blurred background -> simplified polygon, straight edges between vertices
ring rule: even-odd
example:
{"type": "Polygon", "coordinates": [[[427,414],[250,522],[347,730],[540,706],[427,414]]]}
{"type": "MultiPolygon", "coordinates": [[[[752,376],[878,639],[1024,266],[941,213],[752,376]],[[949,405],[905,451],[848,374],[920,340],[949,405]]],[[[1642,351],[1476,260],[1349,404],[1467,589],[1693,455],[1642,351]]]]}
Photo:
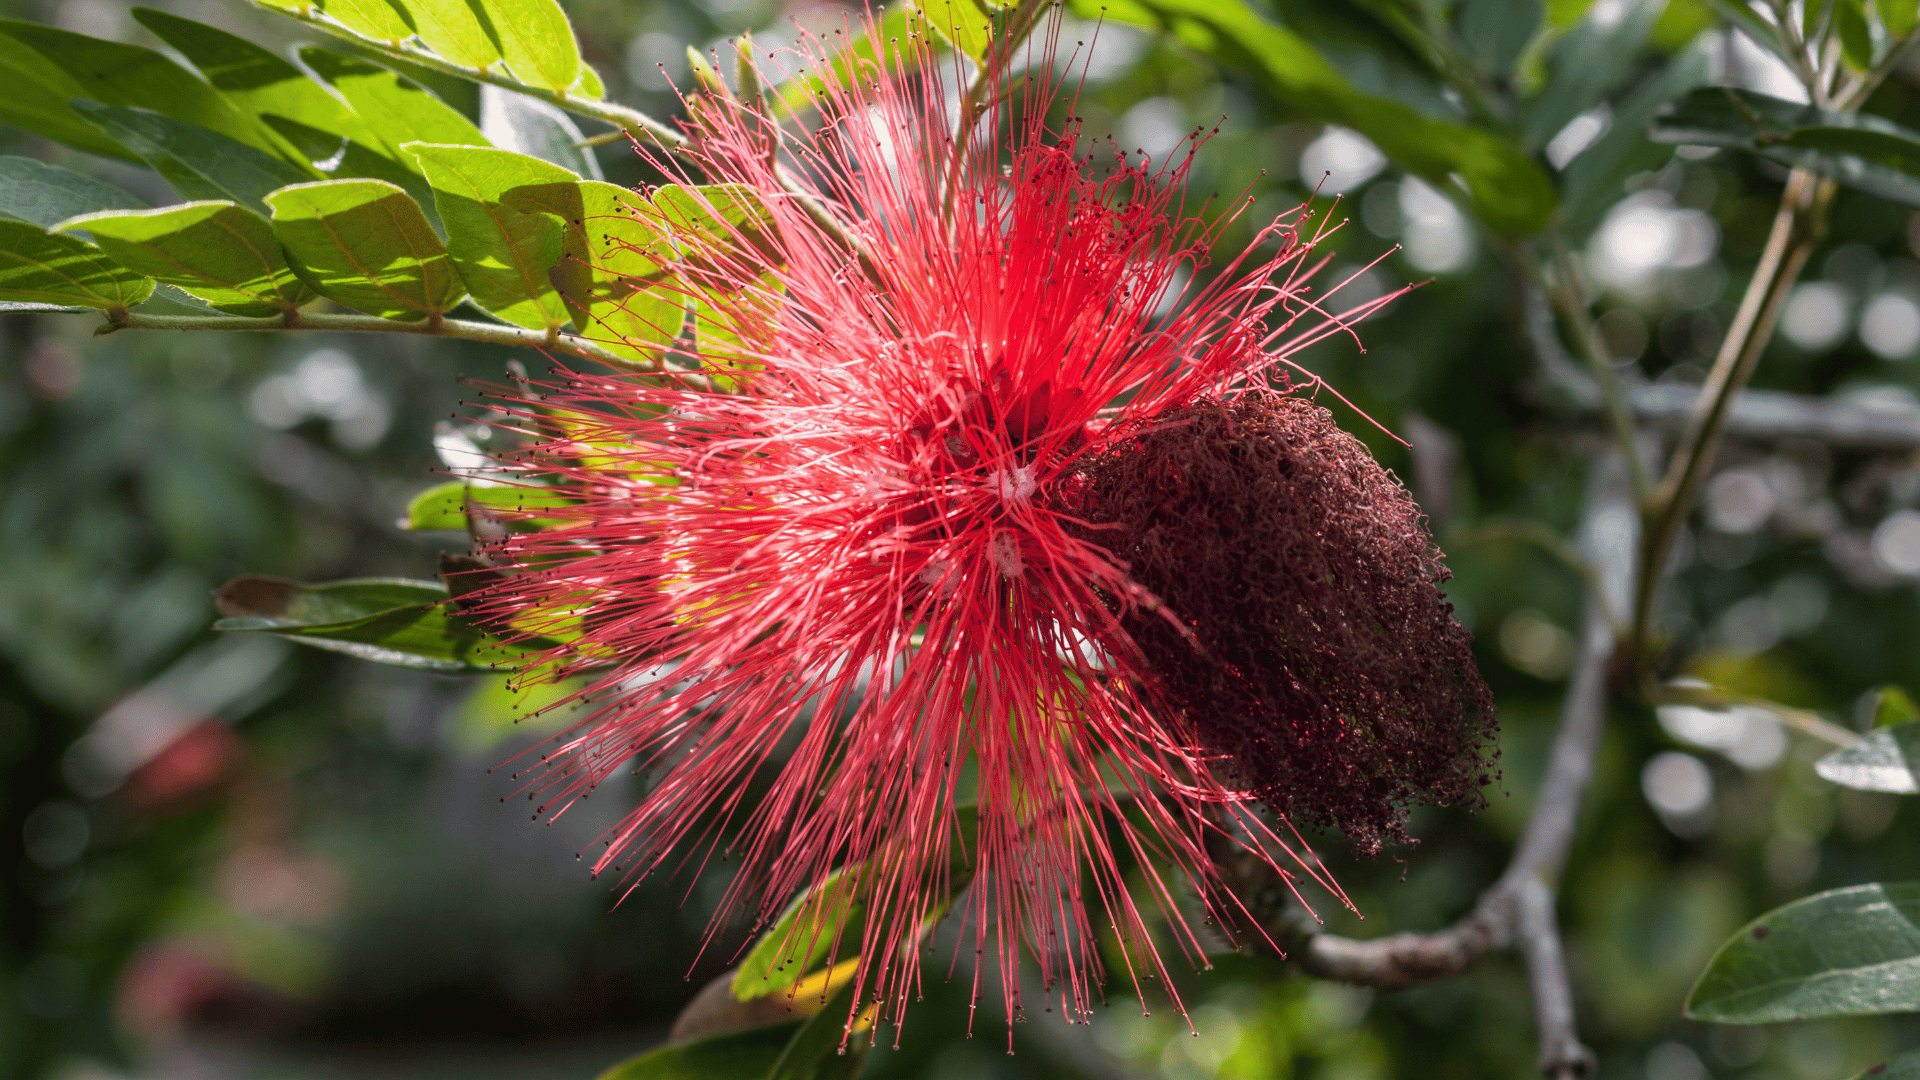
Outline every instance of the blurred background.
{"type": "MultiPolygon", "coordinates": [[[[0,1076],[26,1078],[588,1077],[659,1040],[685,1000],[724,968],[747,928],[727,927],[701,952],[717,887],[653,880],[619,904],[573,857],[623,806],[613,792],[547,828],[502,799],[510,784],[486,771],[533,742],[499,680],[459,680],[374,666],[264,637],[216,637],[210,591],[234,574],[425,577],[464,537],[399,530],[406,501],[489,444],[462,379],[500,379],[508,351],[450,341],[309,335],[93,334],[94,316],[0,317],[0,1076]]],[[[1601,427],[1534,326],[1525,292],[1495,240],[1352,131],[1292,120],[1283,102],[1169,36],[1075,23],[1061,39],[1087,41],[1086,128],[1159,156],[1197,125],[1221,127],[1200,153],[1193,190],[1256,197],[1220,243],[1230,253],[1311,193],[1342,227],[1325,245],[1351,302],[1424,283],[1360,328],[1366,352],[1336,338],[1301,359],[1409,445],[1341,416],[1417,492],[1456,573],[1450,592],[1501,706],[1503,779],[1482,815],[1420,814],[1418,849],[1359,863],[1323,846],[1366,920],[1320,905],[1336,931],[1367,936],[1440,926],[1462,915],[1497,873],[1527,813],[1573,653],[1580,580],[1512,523],[1570,532],[1601,427]]],[[[1715,947],[1752,915],[1820,888],[1920,877],[1915,805],[1820,782],[1809,764],[1823,752],[1760,711],[1713,712],[1617,710],[1563,900],[1582,1023],[1605,1077],[1837,1079],[1920,1042],[1913,1020],[1735,1029],[1679,1020],[1680,1001],[1715,947]]],[[[1713,683],[1870,726],[1891,685],[1920,685],[1920,461],[1906,453],[1734,440],[1681,547],[1685,566],[1664,624],[1713,683]]],[[[1530,1076],[1535,1052],[1522,967],[1498,955],[1467,978],[1386,996],[1300,979],[1273,957],[1224,954],[1208,972],[1176,972],[1196,1033],[1149,988],[1150,1017],[1124,983],[1088,1031],[1042,1016],[1016,1030],[1012,1057],[997,1023],[966,1038],[965,984],[931,982],[895,1049],[876,1050],[865,1077],[1340,1078],[1530,1076]]],[[[1699,383],[1767,231],[1783,172],[1744,156],[1629,139],[1618,175],[1567,226],[1598,289],[1605,347],[1657,392],[1699,383]]],[[[1828,238],[1793,296],[1754,385],[1823,396],[1896,422],[1920,417],[1920,228],[1906,209],[1843,191],[1828,238]]],[[[688,44],[706,47],[749,29],[769,49],[844,12],[802,0],[579,0],[569,5],[585,51],[616,99],[670,115],[688,44]]],[[[1631,64],[1651,72],[1685,49],[1707,56],[1717,79],[1786,94],[1764,56],[1690,0],[1673,0],[1631,64]]],[[[154,46],[121,0],[0,0],[0,14],[154,46]]],[[[0,127],[0,150],[67,165],[167,203],[151,175],[0,127]]],[[[276,46],[299,40],[294,25],[231,0],[178,0],[163,7],[276,46]]],[[[1545,150],[1559,169],[1610,129],[1607,104],[1569,122],[1545,150]]],[[[1920,126],[1920,65],[1882,89],[1871,110],[1920,126]]],[[[1283,5],[1276,18],[1331,20],[1336,43],[1342,6],[1283,5]]],[[[609,180],[637,176],[629,150],[599,149],[609,180]]],[[[1605,18],[1605,7],[1555,0],[1553,19],[1605,18]]],[[[432,88],[471,114],[474,89],[452,81],[432,88]]]]}

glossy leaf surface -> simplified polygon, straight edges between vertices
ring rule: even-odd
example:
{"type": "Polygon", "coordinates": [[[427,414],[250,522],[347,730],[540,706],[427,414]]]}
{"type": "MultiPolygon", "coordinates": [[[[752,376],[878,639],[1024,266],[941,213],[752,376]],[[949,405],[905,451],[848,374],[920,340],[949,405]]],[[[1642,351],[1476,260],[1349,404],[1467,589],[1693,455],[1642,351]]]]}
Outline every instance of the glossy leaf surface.
{"type": "Polygon", "coordinates": [[[1741,930],[1720,949],[1694,987],[1686,1005],[1686,1014],[1697,1020],[1741,1024],[1920,1011],[1920,883],[1867,884],[1821,893],[1770,912],[1741,930]]]}
{"type": "Polygon", "coordinates": [[[115,186],[69,170],[24,157],[0,156],[0,214],[47,228],[75,215],[104,210],[144,210],[144,204],[134,196],[115,186]]]}
{"type": "Polygon", "coordinates": [[[1820,776],[1834,783],[1860,790],[1911,794],[1920,793],[1920,720],[1912,720],[1876,730],[1854,746],[1842,748],[1826,755],[1815,766],[1820,776]]]}

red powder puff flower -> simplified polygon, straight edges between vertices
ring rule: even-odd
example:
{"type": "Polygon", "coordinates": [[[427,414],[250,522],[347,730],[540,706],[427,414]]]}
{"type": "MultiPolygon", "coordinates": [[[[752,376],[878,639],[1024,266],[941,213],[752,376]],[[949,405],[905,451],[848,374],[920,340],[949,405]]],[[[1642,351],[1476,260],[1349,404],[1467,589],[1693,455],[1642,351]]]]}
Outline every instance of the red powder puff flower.
{"type": "MultiPolygon", "coordinates": [[[[1303,215],[1277,222],[1202,287],[1214,228],[1181,209],[1191,152],[1158,166],[1085,147],[1048,79],[1054,46],[1043,34],[1001,139],[958,130],[938,60],[916,45],[814,95],[819,124],[774,146],[757,111],[713,96],[696,108],[690,152],[655,164],[690,186],[653,202],[729,223],[725,236],[681,236],[674,251],[619,252],[693,313],[672,312],[666,376],[570,375],[525,416],[530,442],[517,464],[578,500],[538,511],[556,527],[511,535],[489,552],[496,569],[462,603],[477,617],[570,642],[529,671],[544,679],[587,674],[584,713],[533,770],[530,793],[556,813],[618,773],[646,776],[645,797],[611,834],[595,867],[639,876],[688,851],[703,864],[721,840],[741,865],[727,900],[765,918],[838,867],[860,866],[867,912],[833,948],[860,957],[856,1000],[897,1024],[921,977],[915,943],[945,907],[956,871],[972,873],[966,937],[1003,983],[1010,1022],[1020,1010],[1020,946],[1037,959],[1050,1001],[1072,1019],[1087,1015],[1107,935],[1134,979],[1164,975],[1142,908],[1166,912],[1180,949],[1199,952],[1175,901],[1183,880],[1210,914],[1230,914],[1205,842],[1228,832],[1275,865],[1295,851],[1251,810],[1257,793],[1196,731],[1128,631],[1145,617],[1180,631],[1082,511],[1086,464],[1166,410],[1248,392],[1298,347],[1345,328],[1309,301],[1303,215]]],[[[799,46],[815,71],[831,69],[820,41],[799,46]]],[[[1318,877],[1304,852],[1290,869],[1318,877]]],[[[801,933],[828,925],[815,910],[801,933]]]]}

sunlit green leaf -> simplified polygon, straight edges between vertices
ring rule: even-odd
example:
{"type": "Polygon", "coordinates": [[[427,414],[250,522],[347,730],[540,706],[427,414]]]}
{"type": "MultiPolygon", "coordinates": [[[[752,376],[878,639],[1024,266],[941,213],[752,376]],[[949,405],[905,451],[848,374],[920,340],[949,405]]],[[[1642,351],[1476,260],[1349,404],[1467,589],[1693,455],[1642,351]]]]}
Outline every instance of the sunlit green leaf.
{"type": "Polygon", "coordinates": [[[131,210],[145,208],[141,201],[118,187],[71,171],[22,157],[0,155],[0,216],[11,217],[45,227],[79,214],[102,210],[131,210]]]}
{"type": "Polygon", "coordinates": [[[978,61],[985,57],[993,42],[992,17],[974,0],[913,0],[925,17],[927,26],[952,47],[978,61]]]}
{"type": "Polygon", "coordinates": [[[615,352],[643,363],[656,363],[682,330],[687,304],[686,287],[670,277],[664,265],[673,253],[672,239],[658,215],[641,196],[625,188],[597,181],[531,185],[508,192],[503,201],[513,209],[550,214],[565,222],[566,234],[562,257],[549,272],[580,332],[615,352]]]}
{"type": "Polygon", "coordinates": [[[178,287],[222,311],[243,315],[271,315],[293,310],[316,295],[289,269],[271,227],[259,216],[230,202],[195,202],[151,210],[95,212],[74,217],[57,226],[57,231],[85,230],[110,257],[134,271],[178,287]]]}
{"type": "Polygon", "coordinates": [[[1695,1020],[1741,1024],[1920,1011],[1920,883],[1862,885],[1821,893],[1772,911],[1741,930],[1717,953],[1687,999],[1686,1014],[1695,1020]]]}
{"type": "Polygon", "coordinates": [[[442,313],[458,303],[464,289],[445,248],[414,201],[399,187],[377,180],[338,180],[295,185],[275,191],[268,199],[273,211],[273,229],[300,275],[320,293],[352,309],[386,318],[412,321],[442,313]]]}
{"type": "Polygon", "coordinates": [[[507,514],[509,526],[537,526],[540,522],[556,523],[558,519],[526,519],[523,515],[541,510],[569,506],[574,502],[563,492],[549,488],[508,484],[486,486],[455,480],[428,488],[409,503],[403,527],[412,530],[464,530],[468,528],[470,512],[507,514]]]}
{"type": "Polygon", "coordinates": [[[1902,37],[1914,31],[1920,19],[1920,0],[1876,0],[1876,8],[1887,30],[1896,37],[1902,37]]]}
{"type": "Polygon", "coordinates": [[[502,59],[497,36],[484,8],[473,0],[407,0],[406,5],[412,16],[415,28],[423,42],[433,51],[446,59],[473,69],[485,70],[502,59]]]}
{"type": "Polygon", "coordinates": [[[413,36],[414,28],[409,22],[405,12],[387,0],[319,0],[318,6],[329,16],[355,32],[377,41],[397,43],[413,36]]]}
{"type": "Polygon", "coordinates": [[[73,108],[118,142],[136,152],[187,200],[230,200],[265,213],[264,196],[279,187],[312,179],[314,175],[217,133],[149,110],[75,101],[73,108]]]}
{"type": "Polygon", "coordinates": [[[300,58],[323,80],[341,93],[371,133],[398,151],[410,142],[486,146],[488,140],[469,120],[414,81],[381,66],[327,49],[311,47],[300,50],[300,58]]]}
{"type": "Polygon", "coordinates": [[[576,82],[581,65],[577,42],[565,13],[556,0],[478,0],[494,28],[507,67],[517,79],[529,85],[564,93],[576,82]]]}
{"type": "Polygon", "coordinates": [[[52,234],[38,225],[16,220],[0,220],[0,301],[92,308],[109,311],[134,306],[152,294],[154,282],[121,266],[92,245],[69,236],[52,234]]]}
{"type": "MultiPolygon", "coordinates": [[[[432,222],[430,190],[411,157],[379,137],[379,129],[395,127],[385,115],[391,103],[369,93],[364,97],[382,118],[369,123],[325,87],[278,54],[215,28],[150,9],[135,9],[135,17],[190,60],[228,98],[254,114],[300,158],[315,163],[317,176],[376,178],[400,185],[426,206],[432,222]]],[[[362,94],[366,88],[347,76],[349,87],[362,94]]]]}
{"type": "Polygon", "coordinates": [[[1910,720],[1876,730],[1856,744],[1829,753],[1816,764],[1816,771],[1824,778],[1834,783],[1861,790],[1911,794],[1920,793],[1920,720],[1910,720]]]}
{"type": "Polygon", "coordinates": [[[567,223],[555,214],[522,212],[501,202],[508,191],[529,185],[578,182],[574,175],[547,162],[502,150],[414,143],[410,145],[434,189],[435,200],[449,236],[448,249],[475,302],[502,319],[535,329],[554,329],[566,324],[570,316],[548,273],[562,257],[567,223]]]}

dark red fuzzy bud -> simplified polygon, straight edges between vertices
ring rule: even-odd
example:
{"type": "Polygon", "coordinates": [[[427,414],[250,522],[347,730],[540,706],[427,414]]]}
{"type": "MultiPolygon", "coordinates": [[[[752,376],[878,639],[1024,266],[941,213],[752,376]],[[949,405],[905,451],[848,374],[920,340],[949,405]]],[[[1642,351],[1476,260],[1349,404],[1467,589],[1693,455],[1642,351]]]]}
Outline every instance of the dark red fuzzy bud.
{"type": "Polygon", "coordinates": [[[1230,759],[1222,777],[1252,790],[1277,813],[1343,830],[1362,853],[1375,854],[1385,842],[1405,843],[1409,807],[1416,803],[1481,808],[1490,774],[1496,710],[1471,656],[1471,635],[1455,621],[1439,587],[1449,576],[1410,495],[1326,410],[1298,397],[1254,393],[1231,401],[1206,400],[1172,410],[1111,437],[1085,470],[1084,513],[1098,539],[1129,565],[1129,575],[1174,614],[1135,608],[1121,620],[1169,703],[1183,711],[1203,746],[1230,759]]]}

